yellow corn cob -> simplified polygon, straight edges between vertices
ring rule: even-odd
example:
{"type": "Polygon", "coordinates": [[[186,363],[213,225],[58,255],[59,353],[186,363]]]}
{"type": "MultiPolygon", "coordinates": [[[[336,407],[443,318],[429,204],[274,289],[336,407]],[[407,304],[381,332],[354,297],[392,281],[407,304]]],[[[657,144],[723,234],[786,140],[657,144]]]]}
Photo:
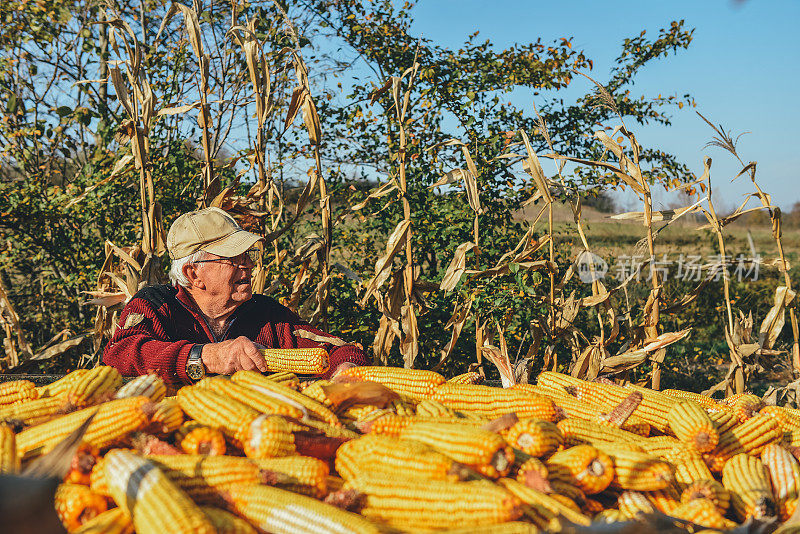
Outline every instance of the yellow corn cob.
{"type": "Polygon", "coordinates": [[[782,502],[778,504],[778,516],[780,521],[784,522],[789,520],[793,516],[795,512],[800,499],[796,498],[782,502]]]}
{"type": "Polygon", "coordinates": [[[675,477],[676,481],[680,487],[686,487],[696,482],[706,480],[713,480],[713,476],[700,453],[694,450],[687,450],[669,459],[675,467],[675,477]]]}
{"type": "Polygon", "coordinates": [[[487,417],[495,418],[513,412],[520,418],[537,418],[554,422],[560,418],[560,414],[552,400],[544,396],[527,393],[523,391],[510,389],[504,389],[478,385],[445,383],[437,388],[432,399],[458,411],[471,411],[487,417]]]}
{"type": "Polygon", "coordinates": [[[587,494],[599,493],[606,489],[614,478],[614,463],[608,455],[592,446],[588,445],[578,445],[555,453],[545,461],[550,479],[558,479],[576,486],[587,494]]]}
{"type": "Polygon", "coordinates": [[[55,508],[61,522],[68,531],[76,530],[84,523],[94,518],[107,510],[108,506],[106,498],[92,491],[89,487],[78,484],[60,484],[56,490],[55,499],[55,508]]]}
{"type": "MultiPolygon", "coordinates": [[[[305,419],[300,423],[298,424],[299,430],[303,430],[307,431],[312,429],[321,433],[328,437],[346,439],[353,439],[359,436],[357,432],[338,425],[337,426],[333,426],[321,421],[314,419],[305,419]]],[[[295,423],[290,421],[290,424],[295,423]]]]}
{"type": "Polygon", "coordinates": [[[731,409],[721,404],[718,408],[710,408],[707,410],[709,417],[715,425],[717,432],[720,436],[724,433],[729,431],[738,424],[738,419],[736,414],[731,409]]]}
{"type": "Polygon", "coordinates": [[[272,396],[266,395],[251,388],[235,383],[226,378],[218,377],[209,377],[202,380],[196,384],[197,387],[206,388],[237,401],[252,408],[261,414],[281,415],[296,419],[302,419],[305,413],[299,408],[276,399],[272,396]]]}
{"type": "Polygon", "coordinates": [[[82,524],[82,526],[70,534],[134,534],[134,528],[132,522],[120,508],[114,508],[96,516],[92,519],[82,524]]]}
{"type": "Polygon", "coordinates": [[[68,390],[72,387],[74,383],[81,379],[90,373],[91,369],[78,369],[64,376],[64,377],[45,386],[37,387],[38,398],[42,398],[50,396],[58,396],[65,395],[68,390]]]}
{"type": "Polygon", "coordinates": [[[522,513],[522,505],[519,499],[502,488],[485,481],[463,482],[454,482],[439,480],[413,480],[396,476],[381,478],[358,478],[347,482],[343,489],[354,489],[366,495],[361,513],[366,518],[387,524],[392,527],[405,530],[410,528],[443,529],[472,525],[477,526],[501,523],[519,518],[522,513]]]}
{"type": "Polygon", "coordinates": [[[608,420],[608,415],[595,406],[579,400],[562,389],[552,389],[541,386],[536,386],[528,384],[518,384],[512,388],[537,394],[551,398],[557,407],[561,408],[568,418],[578,419],[590,421],[600,424],[606,424],[643,436],[648,436],[650,432],[650,425],[632,414],[623,424],[616,424],[608,420]]]}
{"type": "MultiPolygon", "coordinates": [[[[568,506],[579,512],[586,499],[585,493],[577,487],[559,480],[554,480],[550,482],[552,492],[543,492],[554,498],[559,497],[566,497],[570,502],[563,502],[568,506]]],[[[516,480],[526,486],[522,481],[516,480]]]]}
{"type": "Polygon", "coordinates": [[[260,415],[255,410],[237,401],[228,398],[209,389],[199,388],[193,386],[180,388],[177,397],[180,407],[188,416],[204,425],[219,429],[237,447],[241,449],[249,436],[251,423],[260,415]]]}
{"type": "Polygon", "coordinates": [[[621,512],[617,509],[607,509],[601,511],[594,517],[593,521],[600,524],[606,524],[622,522],[626,519],[621,512]]]}
{"type": "Polygon", "coordinates": [[[771,484],[773,495],[780,510],[787,502],[796,500],[800,495],[800,464],[794,456],[780,445],[770,444],[765,447],[761,454],[761,459],[767,470],[771,484]]]}
{"type": "Polygon", "coordinates": [[[284,419],[279,416],[261,414],[249,424],[248,438],[243,442],[243,449],[246,455],[251,458],[268,458],[286,456],[296,452],[294,436],[290,427],[284,419]]]}
{"type": "Polygon", "coordinates": [[[90,485],[90,474],[100,455],[100,450],[83,442],[78,447],[73,456],[69,471],[63,481],[69,483],[82,484],[88,486],[90,485]]]}
{"type": "Polygon", "coordinates": [[[537,419],[523,419],[510,428],[505,436],[508,443],[520,449],[531,456],[540,457],[546,456],[554,452],[563,444],[564,440],[560,430],[554,423],[537,419]]]}
{"type": "Polygon", "coordinates": [[[0,473],[15,473],[19,471],[20,465],[20,461],[16,449],[16,438],[12,429],[8,425],[0,424],[0,473]]]}
{"type": "Polygon", "coordinates": [[[656,507],[651,501],[647,499],[643,493],[636,491],[624,491],[619,496],[617,500],[617,507],[624,518],[629,519],[635,519],[641,514],[651,514],[655,513],[656,507]]]}
{"type": "Polygon", "coordinates": [[[0,384],[0,406],[8,405],[20,401],[28,401],[38,398],[39,393],[32,382],[26,380],[8,381],[0,384]]]}
{"type": "Polygon", "coordinates": [[[596,518],[597,515],[605,510],[605,505],[597,500],[586,498],[581,508],[581,512],[589,517],[596,518]]]}
{"type": "Polygon", "coordinates": [[[722,514],[726,513],[730,504],[730,494],[727,489],[718,482],[712,479],[706,480],[699,480],[691,484],[684,489],[681,495],[681,502],[685,504],[696,499],[706,499],[712,502],[722,514]]]}
{"type": "Polygon", "coordinates": [[[565,446],[570,446],[585,443],[617,443],[619,442],[637,445],[646,439],[640,436],[617,428],[612,426],[584,420],[567,418],[558,422],[557,426],[563,437],[565,446]]]}
{"type": "Polygon", "coordinates": [[[768,405],[762,408],[758,413],[773,417],[784,427],[784,431],[797,429],[800,425],[800,417],[799,417],[784,407],[768,405]]]}
{"type": "Polygon", "coordinates": [[[269,372],[286,372],[302,374],[320,374],[326,372],[329,367],[329,357],[327,351],[319,346],[314,348],[294,349],[261,349],[260,351],[264,358],[269,372]]]}
{"type": "Polygon", "coordinates": [[[540,459],[533,457],[528,457],[525,461],[521,462],[517,468],[516,476],[516,480],[521,483],[533,487],[540,486],[544,483],[548,483],[548,469],[540,459]]]}
{"type": "Polygon", "coordinates": [[[669,426],[678,438],[701,452],[707,452],[715,448],[719,439],[716,428],[705,410],[698,405],[690,401],[675,402],[668,415],[669,426]]]}
{"type": "Polygon", "coordinates": [[[453,383],[466,384],[480,384],[484,378],[477,372],[472,371],[458,375],[457,375],[447,380],[447,382],[453,383]]]}
{"type": "Polygon", "coordinates": [[[279,372],[271,374],[265,376],[266,378],[275,382],[280,383],[295,390],[299,390],[300,381],[296,374],[289,372],[279,372]]]}
{"type": "Polygon", "coordinates": [[[64,411],[66,401],[59,397],[44,397],[33,400],[22,401],[0,408],[0,421],[13,421],[18,422],[25,426],[34,426],[47,421],[64,411]]]}
{"type": "Polygon", "coordinates": [[[307,412],[310,416],[315,417],[334,426],[340,426],[338,419],[334,413],[326,407],[310,398],[280,383],[275,382],[254,371],[239,371],[230,376],[233,382],[250,388],[284,403],[289,404],[307,412]]]}
{"type": "Polygon", "coordinates": [[[398,393],[415,400],[422,400],[431,397],[438,387],[445,382],[444,376],[432,371],[410,369],[390,367],[364,366],[349,368],[339,374],[338,378],[378,382],[398,393]]]}
{"type": "Polygon", "coordinates": [[[341,421],[354,422],[368,420],[380,415],[394,412],[389,410],[366,404],[358,404],[348,407],[343,410],[337,410],[337,414],[341,421]]]}
{"type": "Polygon", "coordinates": [[[673,398],[645,388],[640,388],[630,385],[623,387],[611,384],[597,383],[586,383],[574,387],[576,395],[579,399],[590,403],[598,407],[607,413],[626,399],[632,391],[637,391],[643,395],[642,400],[632,413],[661,432],[665,432],[668,427],[667,414],[672,406],[677,401],[673,398]]]}
{"type": "Polygon", "coordinates": [[[726,531],[733,528],[737,525],[723,516],[713,502],[707,499],[699,498],[682,504],[674,509],[670,515],[708,528],[726,531]]]}
{"type": "Polygon", "coordinates": [[[247,458],[226,456],[184,455],[166,455],[148,456],[147,459],[160,469],[163,473],[173,484],[184,492],[194,501],[200,504],[224,504],[220,492],[226,491],[235,484],[259,484],[269,481],[255,462],[247,458]]]}
{"type": "Polygon", "coordinates": [[[537,377],[537,385],[538,385],[552,389],[564,389],[571,386],[577,386],[582,384],[586,384],[586,381],[565,374],[549,371],[541,372],[537,377]]]}
{"type": "Polygon", "coordinates": [[[767,472],[761,461],[757,458],[743,453],[734,456],[726,462],[722,472],[722,484],[730,493],[732,507],[737,517],[742,521],[751,517],[755,519],[761,519],[775,516],[777,512],[774,498],[771,491],[767,472]]]}
{"type": "Polygon", "coordinates": [[[77,379],[68,389],[65,393],[67,400],[73,405],[77,407],[84,407],[101,402],[113,397],[113,395],[120,386],[123,380],[121,375],[115,368],[103,365],[90,370],[87,374],[77,379]]]}
{"type": "Polygon", "coordinates": [[[231,488],[229,493],[231,510],[257,527],[259,531],[277,534],[316,534],[324,532],[334,534],[378,534],[380,529],[366,519],[303,495],[299,495],[280,489],[262,485],[242,485],[231,488]]]}
{"type": "Polygon", "coordinates": [[[711,470],[718,473],[726,461],[738,454],[745,453],[757,456],[761,454],[764,447],[769,444],[779,442],[784,435],[778,422],[772,417],[765,415],[756,415],[726,432],[720,434],[718,447],[706,455],[706,460],[711,470]]]}
{"type": "Polygon", "coordinates": [[[420,442],[396,439],[386,436],[370,434],[344,443],[337,449],[335,464],[337,472],[346,480],[367,476],[392,476],[399,473],[408,478],[423,479],[457,479],[458,468],[453,459],[420,442]]]}
{"type": "Polygon", "coordinates": [[[572,507],[564,504],[561,500],[554,498],[554,495],[548,495],[519,483],[515,480],[507,478],[501,478],[497,483],[526,505],[532,505],[537,507],[543,507],[556,515],[560,515],[569,521],[578,525],[587,526],[591,523],[590,519],[572,507]]]}
{"type": "Polygon", "coordinates": [[[89,487],[96,493],[109,497],[111,497],[107,482],[105,470],[106,458],[107,457],[103,456],[97,459],[91,471],[89,487]]]}
{"type": "Polygon", "coordinates": [[[764,406],[762,399],[756,395],[743,393],[731,396],[723,400],[722,403],[733,409],[737,414],[740,423],[745,421],[760,411],[764,406]]]}
{"type": "Polygon", "coordinates": [[[212,524],[217,534],[256,534],[257,532],[247,521],[235,515],[220,508],[205,506],[199,507],[212,524]]]}
{"type": "Polygon", "coordinates": [[[670,515],[673,510],[681,504],[681,496],[674,486],[670,486],[660,490],[644,492],[645,497],[654,505],[657,510],[665,514],[670,515]]]}
{"type": "Polygon", "coordinates": [[[151,423],[147,429],[156,434],[165,436],[174,432],[183,424],[184,414],[179,405],[178,401],[173,397],[168,397],[156,403],[151,418],[151,423]]]}
{"type": "MultiPolygon", "coordinates": [[[[124,450],[112,450],[106,456],[104,466],[105,476],[111,496],[117,504],[132,520],[137,534],[191,533],[214,534],[214,527],[200,509],[186,494],[173,484],[155,464],[124,450]]],[[[215,457],[202,457],[206,459],[215,457]]]]}
{"type": "Polygon", "coordinates": [[[163,380],[158,376],[154,374],[148,374],[137,377],[121,387],[117,392],[115,398],[122,398],[138,396],[143,396],[147,397],[153,402],[158,402],[164,399],[166,392],[166,386],[163,380]]]}
{"type": "Polygon", "coordinates": [[[421,423],[427,423],[460,424],[470,426],[480,426],[481,422],[469,419],[453,418],[448,416],[422,417],[413,417],[401,416],[393,414],[386,414],[371,421],[370,424],[362,427],[370,433],[391,436],[400,436],[401,431],[412,424],[421,423]]]}
{"type": "Polygon", "coordinates": [[[327,386],[333,383],[329,380],[317,380],[307,386],[301,390],[301,393],[306,396],[329,408],[333,409],[333,403],[327,396],[322,386],[327,386]]]}
{"type": "Polygon", "coordinates": [[[448,423],[428,423],[422,422],[413,424],[403,429],[400,434],[400,439],[414,440],[428,445],[458,462],[472,467],[485,476],[495,478],[503,476],[509,472],[514,460],[514,456],[512,450],[498,434],[467,425],[448,423]]]}
{"type": "Polygon", "coordinates": [[[175,441],[186,454],[215,455],[224,455],[226,451],[225,439],[221,431],[192,421],[183,424],[175,433],[175,441]]]}
{"type": "Polygon", "coordinates": [[[424,399],[417,404],[416,409],[416,415],[422,417],[444,417],[457,418],[461,416],[454,410],[437,401],[430,399],[424,399]]]}
{"type": "Polygon", "coordinates": [[[478,527],[469,527],[453,529],[449,529],[443,532],[447,534],[540,534],[539,528],[533,524],[520,521],[511,521],[494,525],[489,525],[478,527]]]}
{"type": "Polygon", "coordinates": [[[687,444],[677,439],[670,436],[656,436],[636,442],[641,450],[653,456],[661,456],[666,458],[670,457],[679,452],[691,447],[687,444]]]}
{"type": "Polygon", "coordinates": [[[134,397],[106,402],[98,407],[92,407],[58,417],[47,422],[24,430],[16,436],[18,456],[25,459],[47,453],[73,431],[86,421],[89,416],[97,412],[83,437],[84,442],[98,448],[105,448],[126,438],[131,432],[142,430],[149,421],[147,413],[152,405],[147,397],[134,397]]]}
{"type": "Polygon", "coordinates": [[[297,493],[303,494],[316,498],[321,498],[326,495],[328,490],[329,468],[327,463],[321,460],[305,456],[289,456],[278,458],[255,459],[251,461],[258,466],[271,482],[271,485],[297,493]]]}
{"type": "Polygon", "coordinates": [[[596,447],[607,454],[612,460],[614,464],[614,478],[612,486],[624,489],[639,491],[654,491],[668,488],[674,481],[674,474],[672,465],[667,462],[655,457],[610,444],[601,444],[596,447]]]}
{"type": "Polygon", "coordinates": [[[712,398],[701,394],[679,390],[673,389],[665,389],[660,392],[677,400],[690,400],[703,407],[709,408],[718,406],[718,403],[712,398]]]}

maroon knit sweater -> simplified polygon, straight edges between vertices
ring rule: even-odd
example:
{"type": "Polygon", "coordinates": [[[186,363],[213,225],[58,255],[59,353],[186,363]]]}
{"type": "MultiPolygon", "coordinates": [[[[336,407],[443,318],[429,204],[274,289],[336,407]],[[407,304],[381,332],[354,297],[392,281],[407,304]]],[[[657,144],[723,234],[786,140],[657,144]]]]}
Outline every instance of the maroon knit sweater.
{"type": "Polygon", "coordinates": [[[104,351],[103,362],[118,369],[123,376],[134,376],[154,372],[169,383],[192,383],[186,373],[186,362],[192,345],[218,342],[244,336],[268,348],[300,348],[323,347],[329,352],[330,369],[320,377],[327,378],[342,362],[351,362],[357,365],[367,365],[368,361],[361,349],[312,327],[287,308],[270,297],[257,294],[236,309],[229,320],[229,325],[222,338],[217,339],[184,288],[165,285],[143,287],[127,304],[120,315],[119,326],[104,351]]]}

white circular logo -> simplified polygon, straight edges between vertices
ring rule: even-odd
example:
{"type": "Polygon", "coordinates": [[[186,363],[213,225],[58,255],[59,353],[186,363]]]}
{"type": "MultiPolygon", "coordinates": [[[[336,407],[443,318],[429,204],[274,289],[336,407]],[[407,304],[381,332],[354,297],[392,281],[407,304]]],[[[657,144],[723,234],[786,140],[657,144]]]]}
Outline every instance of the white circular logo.
{"type": "Polygon", "coordinates": [[[608,266],[607,262],[597,255],[591,252],[583,251],[579,255],[576,261],[577,271],[579,277],[582,282],[589,284],[595,281],[603,279],[608,271],[608,266]]]}

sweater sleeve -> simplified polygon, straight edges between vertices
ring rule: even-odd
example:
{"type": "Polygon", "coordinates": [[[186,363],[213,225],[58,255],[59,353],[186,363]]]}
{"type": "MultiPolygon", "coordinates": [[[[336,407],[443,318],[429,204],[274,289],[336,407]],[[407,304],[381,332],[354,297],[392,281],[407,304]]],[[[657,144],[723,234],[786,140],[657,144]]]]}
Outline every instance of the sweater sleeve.
{"type": "Polygon", "coordinates": [[[193,343],[185,340],[173,341],[168,337],[161,319],[151,303],[144,299],[134,297],[125,307],[120,315],[119,326],[104,350],[103,359],[104,363],[114,367],[124,376],[133,376],[150,373],[155,373],[168,383],[192,383],[186,373],[186,361],[193,343]]]}

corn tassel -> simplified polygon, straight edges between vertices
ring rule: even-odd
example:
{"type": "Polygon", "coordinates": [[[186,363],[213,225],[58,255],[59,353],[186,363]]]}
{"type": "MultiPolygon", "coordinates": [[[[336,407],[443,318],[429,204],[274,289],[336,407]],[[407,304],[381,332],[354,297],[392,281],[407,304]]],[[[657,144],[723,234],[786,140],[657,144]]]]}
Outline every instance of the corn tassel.
{"type": "Polygon", "coordinates": [[[587,494],[593,494],[600,493],[608,487],[614,478],[614,463],[608,455],[592,446],[588,445],[578,445],[555,453],[545,461],[550,479],[558,479],[578,487],[587,494]]]}
{"type": "Polygon", "coordinates": [[[777,512],[774,498],[772,494],[766,469],[759,459],[744,453],[732,457],[725,463],[722,473],[722,484],[730,492],[731,500],[731,505],[737,517],[743,521],[751,517],[755,519],[762,519],[775,516],[777,512]]]}
{"type": "Polygon", "coordinates": [[[83,437],[84,442],[98,448],[104,448],[124,440],[131,432],[142,430],[149,422],[148,412],[152,405],[146,397],[134,397],[106,402],[98,407],[92,407],[58,417],[47,422],[24,430],[17,435],[17,453],[23,460],[47,453],[73,431],[86,421],[89,416],[97,412],[83,437]]]}
{"type": "Polygon", "coordinates": [[[94,492],[86,486],[77,484],[59,484],[55,494],[55,509],[64,527],[70,532],[79,528],[83,524],[104,512],[109,508],[106,498],[94,492]]]}
{"type": "Polygon", "coordinates": [[[340,534],[379,534],[380,529],[365,518],[305,496],[296,494],[280,489],[262,485],[240,485],[232,488],[229,492],[230,508],[261,531],[273,534],[317,534],[321,533],[340,534]]]}
{"type": "Polygon", "coordinates": [[[447,423],[422,423],[411,424],[400,432],[400,439],[412,440],[424,443],[462,464],[472,467],[485,476],[495,478],[506,475],[510,470],[514,460],[514,456],[512,450],[498,434],[467,425],[447,423]]]}
{"type": "Polygon", "coordinates": [[[707,452],[713,450],[717,445],[719,437],[715,426],[704,409],[692,402],[681,401],[676,403],[670,410],[667,416],[670,427],[678,438],[701,452],[707,452]]]}
{"type": "Polygon", "coordinates": [[[215,528],[195,503],[182,491],[171,482],[167,477],[154,463],[123,450],[112,450],[106,456],[104,466],[105,476],[111,496],[117,504],[132,520],[137,534],[190,533],[213,534],[215,528]]]}

